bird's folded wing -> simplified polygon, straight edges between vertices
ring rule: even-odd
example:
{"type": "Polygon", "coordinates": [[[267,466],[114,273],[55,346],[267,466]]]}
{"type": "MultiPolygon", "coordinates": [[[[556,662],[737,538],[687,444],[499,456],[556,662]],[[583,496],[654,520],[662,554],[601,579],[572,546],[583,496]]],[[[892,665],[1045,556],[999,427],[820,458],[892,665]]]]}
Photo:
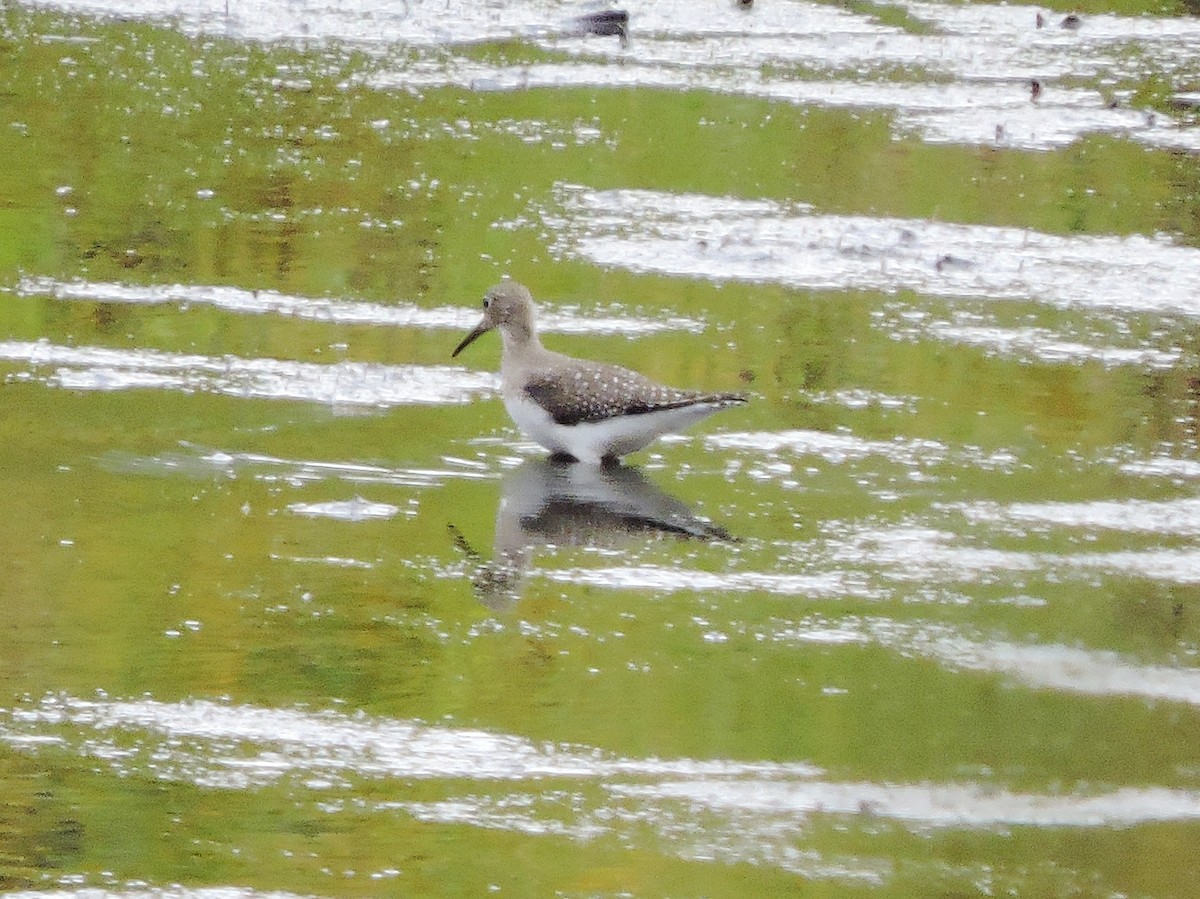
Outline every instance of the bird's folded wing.
{"type": "Polygon", "coordinates": [[[745,398],[735,394],[707,394],[663,386],[635,372],[613,366],[598,366],[578,369],[561,369],[538,376],[528,381],[524,388],[526,395],[549,413],[556,424],[569,425],[599,421],[625,415],[636,415],[708,402],[715,403],[738,402],[745,398]]]}

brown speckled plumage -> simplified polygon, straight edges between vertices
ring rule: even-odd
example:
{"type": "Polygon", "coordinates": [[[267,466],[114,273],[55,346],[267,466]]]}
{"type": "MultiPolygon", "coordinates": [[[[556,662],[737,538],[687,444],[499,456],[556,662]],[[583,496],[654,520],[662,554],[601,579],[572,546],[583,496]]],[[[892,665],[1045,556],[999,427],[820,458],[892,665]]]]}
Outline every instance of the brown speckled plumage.
{"type": "Polygon", "coordinates": [[[633,371],[616,366],[596,363],[583,366],[572,366],[529,378],[524,385],[524,392],[549,412],[555,423],[571,426],[583,422],[595,422],[621,415],[634,415],[704,403],[735,403],[745,401],[739,393],[708,394],[661,385],[633,371]]]}

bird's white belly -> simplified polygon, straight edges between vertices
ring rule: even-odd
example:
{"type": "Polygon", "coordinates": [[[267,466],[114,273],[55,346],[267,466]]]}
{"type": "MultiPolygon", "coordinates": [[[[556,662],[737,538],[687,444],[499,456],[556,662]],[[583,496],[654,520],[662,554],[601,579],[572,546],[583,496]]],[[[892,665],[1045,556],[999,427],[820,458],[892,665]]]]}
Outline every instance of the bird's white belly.
{"type": "Polygon", "coordinates": [[[505,406],[514,422],[525,435],[551,452],[567,454],[582,462],[595,464],[607,457],[618,457],[641,449],[662,435],[682,430],[716,411],[720,405],[707,403],[630,415],[621,415],[599,421],[565,425],[559,424],[540,406],[528,397],[519,394],[504,399],[505,406]]]}

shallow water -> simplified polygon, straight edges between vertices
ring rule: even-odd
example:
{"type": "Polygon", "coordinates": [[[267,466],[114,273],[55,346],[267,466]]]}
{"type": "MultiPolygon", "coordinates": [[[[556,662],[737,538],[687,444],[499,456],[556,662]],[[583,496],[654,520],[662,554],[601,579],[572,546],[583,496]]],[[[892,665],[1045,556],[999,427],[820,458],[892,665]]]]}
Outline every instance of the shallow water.
{"type": "Polygon", "coordinates": [[[630,41],[578,33],[575,8],[555,3],[222,3],[7,5],[0,23],[0,410],[0,480],[13,514],[4,517],[0,644],[0,889],[10,896],[228,897],[425,895],[1192,896],[1200,879],[1200,499],[1200,234],[1197,102],[1200,26],[1184,6],[1090,5],[1071,29],[1060,9],[997,5],[668,2],[630,7],[630,41]],[[753,400],[607,470],[552,465],[513,429],[498,400],[498,340],[485,338],[451,361],[486,288],[510,274],[539,296],[547,345],[628,365],[675,385],[750,391],[753,400]]]}

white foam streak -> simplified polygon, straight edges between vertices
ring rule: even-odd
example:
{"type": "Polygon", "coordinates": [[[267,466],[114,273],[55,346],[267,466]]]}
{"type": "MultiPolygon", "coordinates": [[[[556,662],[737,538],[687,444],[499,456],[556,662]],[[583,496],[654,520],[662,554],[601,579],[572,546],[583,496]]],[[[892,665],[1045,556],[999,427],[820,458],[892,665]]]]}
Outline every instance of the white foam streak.
{"type": "Polygon", "coordinates": [[[1159,549],[1155,550],[1130,550],[1105,553],[1084,554],[1068,558],[1079,569],[1093,570],[1111,574],[1171,582],[1184,585],[1200,584],[1200,549],[1159,549]]]}
{"type": "Polygon", "coordinates": [[[465,307],[422,308],[410,303],[387,305],[322,298],[299,297],[268,290],[248,290],[229,286],[172,284],[168,285],[137,285],[114,282],[62,281],[48,277],[22,277],[15,288],[19,296],[47,296],[58,300],[152,306],[169,304],[187,308],[195,306],[209,307],[240,314],[270,314],[338,324],[363,324],[408,327],[465,329],[473,326],[478,317],[478,311],[465,307]]]}
{"type": "Polygon", "coordinates": [[[1186,585],[1200,583],[1200,549],[1148,549],[1062,554],[1005,550],[957,544],[955,534],[927,527],[902,525],[893,528],[863,529],[847,537],[830,541],[826,549],[833,562],[852,568],[877,570],[882,577],[891,582],[931,585],[990,581],[1001,576],[1043,572],[1056,576],[1079,576],[1099,572],[1117,576],[1143,578],[1186,585]]]}
{"type": "Polygon", "coordinates": [[[929,655],[953,667],[1004,674],[1032,687],[1057,690],[1092,696],[1124,696],[1176,702],[1200,707],[1200,669],[1136,664],[1112,652],[1081,649],[1059,645],[1024,645],[1002,642],[989,643],[972,641],[948,632],[928,636],[918,644],[929,655]]]}
{"type": "Polygon", "coordinates": [[[1120,471],[1127,474],[1146,477],[1169,478],[1179,480],[1191,480],[1200,478],[1200,462],[1192,459],[1184,459],[1159,456],[1147,459],[1130,461],[1120,465],[1120,471]]]}
{"type": "Polygon", "coordinates": [[[880,456],[890,461],[902,464],[931,463],[943,461],[948,453],[947,446],[937,441],[896,438],[890,441],[877,441],[860,438],[853,435],[809,430],[788,430],[759,432],[729,432],[706,436],[705,442],[712,447],[733,450],[750,450],[765,453],[778,453],[785,450],[791,453],[819,456],[831,464],[840,464],[873,456],[880,456]]]}
{"type": "Polygon", "coordinates": [[[311,518],[327,518],[350,522],[391,519],[400,512],[399,507],[391,504],[369,501],[361,497],[355,497],[349,500],[312,503],[292,503],[287,506],[288,511],[299,516],[311,518]]]}
{"type": "Polygon", "coordinates": [[[384,408],[403,404],[457,404],[494,391],[499,384],[495,375],[454,367],[406,365],[398,366],[351,362],[316,364],[264,358],[216,357],[138,349],[116,349],[92,346],[74,347],[43,342],[0,341],[0,360],[29,363],[28,377],[38,376],[48,384],[74,390],[105,391],[153,388],[184,392],[204,392],[244,398],[296,400],[337,405],[384,408]],[[55,369],[47,374],[37,374],[47,366],[55,369]]]}
{"type": "MultiPolygon", "coordinates": [[[[154,701],[87,701],[70,697],[48,699],[35,708],[15,709],[6,714],[11,724],[6,726],[0,713],[0,737],[19,736],[22,732],[63,726],[92,734],[141,729],[165,741],[152,756],[158,775],[232,788],[270,784],[285,776],[433,778],[506,781],[547,777],[600,778],[619,776],[813,776],[820,771],[811,765],[692,760],[626,759],[586,749],[534,743],[520,737],[469,729],[428,726],[400,720],[221,704],[204,701],[165,703],[154,701]],[[205,740],[203,751],[195,754],[182,748],[186,740],[205,740]]],[[[103,741],[86,741],[80,750],[109,757],[103,741]]],[[[132,755],[118,753],[110,758],[118,766],[135,763],[132,755]]]]}
{"type": "Polygon", "coordinates": [[[916,525],[874,529],[865,528],[844,539],[831,540],[827,548],[832,561],[850,567],[868,567],[878,570],[889,581],[928,585],[961,582],[977,582],[1000,573],[1021,573],[1038,571],[1058,561],[1055,557],[1020,551],[953,545],[954,534],[916,525]]]}
{"type": "Polygon", "coordinates": [[[559,191],[560,210],[545,210],[542,218],[555,235],[554,251],[561,257],[585,259],[607,267],[701,278],[719,282],[774,283],[797,289],[913,291],[927,296],[987,300],[1033,300],[1061,308],[1106,309],[1126,312],[1196,316],[1200,311],[1193,298],[1200,294],[1200,251],[1157,236],[1061,236],[1017,228],[943,223],[929,220],[817,214],[804,206],[692,194],[675,194],[646,190],[598,190],[564,185],[559,191]]]}
{"type": "Polygon", "coordinates": [[[971,523],[1011,523],[1060,528],[1083,528],[1190,537],[1200,535],[1200,498],[1188,497],[1179,499],[1155,501],[1134,499],[1079,502],[1014,503],[1009,505],[983,504],[969,506],[962,510],[971,523]]]}
{"type": "Polygon", "coordinates": [[[642,566],[625,566],[609,568],[578,568],[542,571],[543,576],[549,580],[606,589],[647,590],[662,593],[682,591],[761,592],[778,595],[839,598],[851,596],[866,598],[878,596],[880,591],[867,588],[864,576],[846,571],[830,571],[813,574],[793,574],[769,572],[728,572],[720,573],[674,567],[642,566]]]}
{"type": "MultiPolygon", "coordinates": [[[[22,277],[14,288],[19,296],[48,296],[59,300],[138,305],[176,305],[184,309],[194,306],[210,307],[237,314],[273,315],[346,325],[371,325],[466,331],[479,323],[478,297],[464,298],[462,305],[426,308],[402,301],[387,305],[338,299],[301,297],[268,290],[249,290],[227,286],[201,285],[134,285],[110,282],[62,281],[47,277],[22,277]]],[[[678,316],[651,318],[624,315],[580,314],[578,310],[539,310],[539,329],[554,333],[642,335],[666,331],[701,332],[706,325],[697,319],[678,316]]]]}
{"type": "Polygon", "coordinates": [[[646,786],[634,785],[616,787],[618,795],[657,800],[667,799],[697,803],[711,809],[732,812],[752,812],[769,816],[859,815],[868,820],[874,818],[891,819],[925,827],[976,827],[999,826],[1067,827],[1127,826],[1149,822],[1200,818],[1200,793],[1150,788],[1127,788],[1096,796],[1020,794],[973,785],[900,785],[861,783],[765,784],[735,784],[694,781],[646,786]]]}
{"type": "Polygon", "coordinates": [[[917,327],[917,331],[935,339],[984,348],[1003,355],[1030,356],[1044,362],[1055,364],[1094,361],[1106,366],[1131,365],[1162,369],[1168,368],[1178,363],[1182,355],[1179,350],[1158,350],[1146,347],[1095,346],[1065,339],[1045,329],[1037,328],[1011,328],[954,325],[943,322],[932,322],[926,327],[917,327]]]}
{"type": "Polygon", "coordinates": [[[1002,675],[1032,688],[1055,690],[1088,696],[1116,696],[1200,706],[1200,669],[1193,667],[1140,664],[1118,653],[1052,644],[1021,644],[1007,641],[974,639],[946,625],[900,622],[889,618],[849,616],[835,620],[817,614],[775,630],[773,640],[840,645],[848,643],[874,643],[907,655],[931,659],[951,669],[1002,675]]]}

